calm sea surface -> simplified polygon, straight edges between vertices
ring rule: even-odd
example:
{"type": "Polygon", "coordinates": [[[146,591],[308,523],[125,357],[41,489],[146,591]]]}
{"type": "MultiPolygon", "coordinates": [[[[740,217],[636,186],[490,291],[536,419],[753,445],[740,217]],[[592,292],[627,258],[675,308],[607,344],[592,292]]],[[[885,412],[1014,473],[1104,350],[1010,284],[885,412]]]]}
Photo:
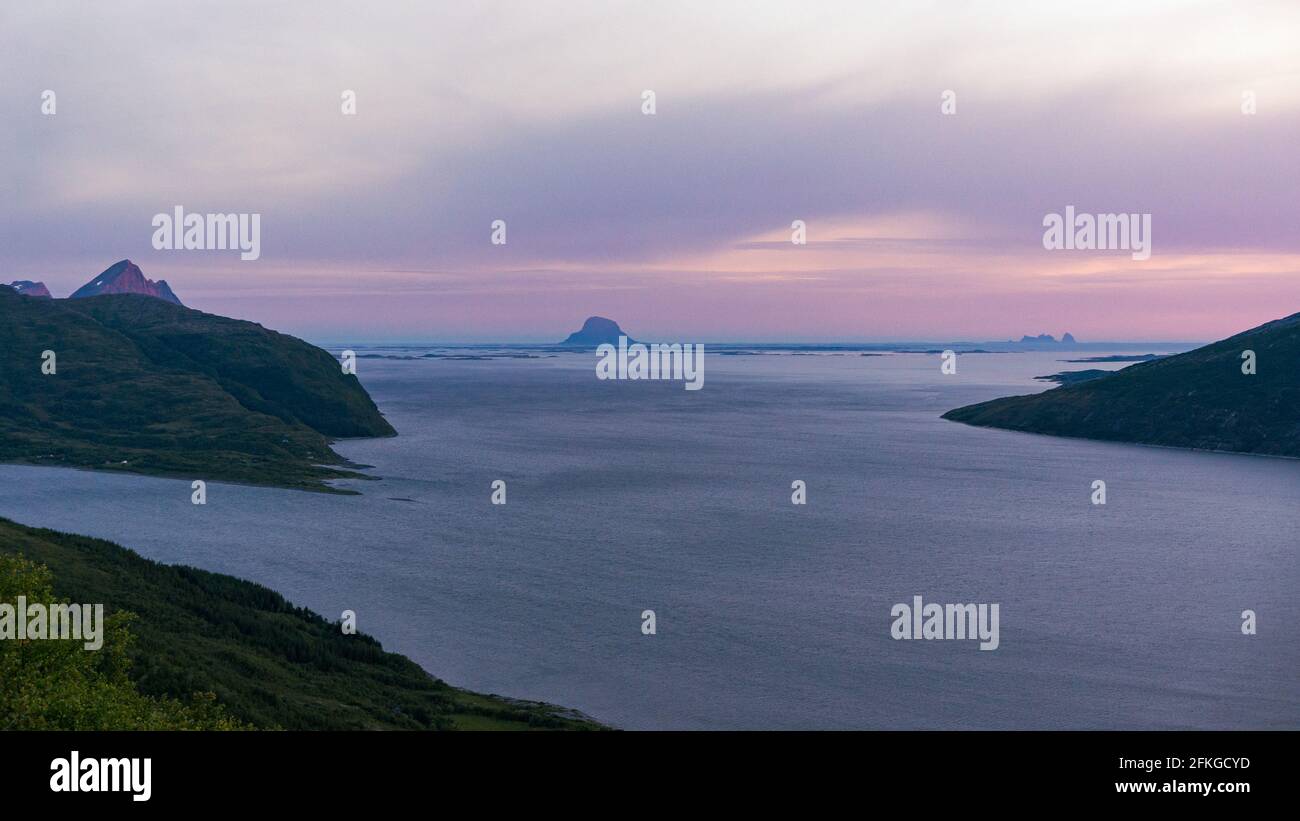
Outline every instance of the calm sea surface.
{"type": "Polygon", "coordinates": [[[383,480],[347,483],[363,495],[346,497],[210,483],[206,507],[191,505],[189,482],[0,465],[0,517],[115,540],[150,558],[199,566],[262,583],[331,618],[356,610],[359,627],[451,683],[472,689],[560,703],[626,728],[1300,728],[1300,462],[1069,440],[972,428],[938,419],[953,406],[1044,388],[1033,376],[1100,365],[1066,365],[1053,353],[963,354],[957,376],[941,376],[936,355],[707,355],[704,390],[688,393],[679,382],[598,382],[592,354],[538,352],[539,359],[360,361],[360,376],[401,437],[340,443],[338,450],[383,480]],[[889,609],[916,596],[935,603],[999,603],[1001,647],[984,653],[971,641],[894,641],[889,609]],[[1241,612],[1258,614],[1258,636],[1241,635],[1241,612]],[[507,505],[490,505],[491,482],[507,482],[507,505]],[[1095,478],[1109,486],[1106,506],[1089,503],[1095,478]],[[791,505],[793,480],[807,482],[808,505],[791,505]],[[655,610],[658,634],[641,635],[641,612],[655,610]]]}

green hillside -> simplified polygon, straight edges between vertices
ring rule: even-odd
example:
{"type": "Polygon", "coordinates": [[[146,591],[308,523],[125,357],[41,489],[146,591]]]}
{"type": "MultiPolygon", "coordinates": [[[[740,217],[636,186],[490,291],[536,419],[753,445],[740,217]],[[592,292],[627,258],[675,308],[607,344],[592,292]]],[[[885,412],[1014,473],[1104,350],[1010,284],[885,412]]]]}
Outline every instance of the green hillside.
{"type": "MultiPolygon", "coordinates": [[[[0,641],[0,730],[93,730],[244,729],[250,726],[231,718],[210,694],[195,694],[183,700],[141,694],[130,679],[131,615],[120,612],[105,617],[102,627],[95,629],[100,645],[93,653],[85,650],[86,633],[80,636],[83,641],[16,640],[7,631],[20,629],[12,626],[5,627],[5,640],[0,641]]],[[[23,558],[0,552],[0,604],[16,608],[21,597],[28,603],[73,604],[52,594],[50,570],[23,558]]]]}
{"type": "Polygon", "coordinates": [[[324,480],[358,475],[329,447],[332,437],[395,435],[355,376],[343,374],[339,363],[326,351],[256,324],[207,314],[142,295],[108,295],[76,300],[37,300],[0,288],[0,461],[98,469],[326,490],[324,480]],[[48,350],[56,354],[56,374],[42,374],[42,353],[48,350]]]}
{"type": "Polygon", "coordinates": [[[1300,458],[1300,313],[1188,352],[1126,367],[1112,374],[1031,395],[1004,398],[951,410],[943,418],[968,424],[1053,435],[1300,458]],[[1243,352],[1255,353],[1257,373],[1243,374],[1243,352]]]}
{"type": "Polygon", "coordinates": [[[599,726],[561,708],[470,693],[436,680],[408,658],[384,651],[378,642],[364,634],[344,635],[338,625],[293,604],[265,587],[224,575],[153,562],[111,542],[30,528],[0,518],[0,599],[12,603],[19,594],[41,598],[52,577],[53,596],[76,603],[102,603],[115,620],[115,640],[93,654],[65,641],[0,642],[0,726],[100,729],[249,726],[291,729],[591,729],[599,726]],[[215,693],[215,704],[201,695],[215,693]]]}

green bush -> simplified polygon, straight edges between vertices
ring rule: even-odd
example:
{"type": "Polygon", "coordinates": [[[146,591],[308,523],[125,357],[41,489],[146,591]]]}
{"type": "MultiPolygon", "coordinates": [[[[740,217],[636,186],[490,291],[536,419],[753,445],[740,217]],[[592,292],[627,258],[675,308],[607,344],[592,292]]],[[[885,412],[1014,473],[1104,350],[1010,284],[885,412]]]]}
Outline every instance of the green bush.
{"type": "MultiPolygon", "coordinates": [[[[132,614],[121,610],[105,618],[103,646],[89,651],[81,640],[32,640],[22,639],[0,640],[0,730],[228,730],[248,727],[229,717],[211,693],[195,693],[188,701],[151,697],[139,693],[129,676],[131,661],[129,652],[134,639],[130,626],[132,614]]],[[[18,556],[0,555],[0,602],[15,604],[20,595],[30,603],[50,604],[62,601],[54,597],[49,569],[18,556]]]]}

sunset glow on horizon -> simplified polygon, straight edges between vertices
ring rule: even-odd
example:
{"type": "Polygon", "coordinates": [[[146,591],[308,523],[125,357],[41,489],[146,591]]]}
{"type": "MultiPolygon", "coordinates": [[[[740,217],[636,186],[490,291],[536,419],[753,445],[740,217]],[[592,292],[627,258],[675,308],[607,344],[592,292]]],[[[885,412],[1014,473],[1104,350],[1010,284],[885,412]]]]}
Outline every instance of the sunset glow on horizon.
{"type": "Polygon", "coordinates": [[[457,9],[324,3],[309,10],[231,2],[180,18],[139,8],[87,8],[75,24],[45,7],[5,8],[0,19],[38,54],[5,50],[0,97],[9,110],[28,112],[0,133],[10,192],[0,205],[0,280],[39,280],[64,297],[118,259],[132,258],[151,279],[166,279],[186,304],[318,340],[554,341],[592,314],[612,317],[634,334],[716,341],[996,340],[1070,331],[1082,341],[1210,341],[1300,310],[1300,150],[1300,6],[1262,2],[1243,15],[1230,3],[1091,3],[1086,9],[1028,2],[980,16],[976,5],[792,4],[570,3],[554,8],[488,2],[457,9]],[[262,256],[253,262],[222,251],[155,251],[150,219],[174,209],[261,214],[262,256]],[[1150,214],[1152,255],[1141,261],[1122,251],[1045,250],[1043,218],[1070,207],[1092,214],[1150,214]],[[57,115],[41,114],[42,91],[58,92],[57,115]],[[508,243],[492,245],[490,224],[508,223],[508,243]],[[343,91],[355,91],[356,115],[339,113],[343,91]],[[807,244],[790,242],[794,221],[806,224],[807,244]],[[656,112],[643,114],[643,91],[654,90],[656,112]]]}

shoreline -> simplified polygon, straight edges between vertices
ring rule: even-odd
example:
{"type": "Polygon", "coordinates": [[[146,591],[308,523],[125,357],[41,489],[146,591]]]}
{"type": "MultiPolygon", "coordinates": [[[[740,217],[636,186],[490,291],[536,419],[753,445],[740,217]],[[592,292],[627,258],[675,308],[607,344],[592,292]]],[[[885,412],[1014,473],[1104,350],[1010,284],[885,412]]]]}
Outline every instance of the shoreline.
{"type": "Polygon", "coordinates": [[[1300,461],[1300,456],[1293,456],[1282,454],[1272,454],[1199,448],[1190,446],[1168,445],[1130,440],[1101,438],[1079,435],[1048,433],[994,425],[979,424],[957,419],[948,419],[946,413],[939,416],[941,420],[983,430],[990,430],[1056,439],[1093,442],[1097,443],[1162,449],[1166,450],[1226,456],[1259,458],[1296,461],[1300,461]]]}
{"type": "MultiPolygon", "coordinates": [[[[149,609],[149,604],[142,605],[146,587],[155,580],[140,582],[137,574],[131,575],[132,565],[140,563],[174,574],[185,574],[187,570],[195,570],[224,581],[226,585],[264,589],[283,602],[289,611],[302,613],[306,619],[319,619],[330,630],[339,625],[310,608],[295,604],[274,587],[256,580],[182,563],[161,561],[149,558],[116,540],[75,533],[41,524],[29,524],[7,516],[0,516],[0,536],[15,528],[39,547],[30,553],[31,544],[17,543],[17,549],[0,541],[0,555],[16,553],[47,567],[59,583],[72,561],[59,564],[42,555],[39,546],[47,535],[76,544],[73,552],[76,558],[92,566],[101,556],[101,552],[88,553],[80,543],[89,542],[109,545],[120,553],[111,554],[110,560],[117,562],[103,571],[132,577],[136,600],[119,600],[112,603],[114,612],[125,611],[136,613],[138,619],[150,624],[139,611],[149,609]]],[[[550,729],[616,729],[610,725],[578,709],[548,702],[467,689],[448,681],[403,653],[385,649],[381,652],[417,669],[428,679],[427,688],[433,693],[441,687],[462,698],[460,713],[489,722],[498,721],[519,723],[522,719],[499,714],[493,711],[514,710],[530,716],[526,729],[533,729],[533,719],[577,725],[554,727],[550,729]]],[[[277,618],[276,610],[266,611],[260,606],[244,603],[248,619],[267,611],[277,618]]],[[[236,647],[254,653],[260,646],[250,638],[236,641],[236,647]]],[[[368,640],[383,648],[383,638],[372,633],[359,633],[359,641],[368,640]]],[[[328,731],[328,726],[304,728],[308,731],[328,731]]],[[[289,660],[309,671],[312,667],[304,662],[289,660]]],[[[256,726],[257,730],[274,730],[274,727],[256,726]]],[[[451,729],[491,729],[470,727],[455,727],[451,729]]],[[[186,694],[174,693],[171,697],[180,697],[186,694]]],[[[378,728],[399,730],[403,728],[378,728]]]]}

